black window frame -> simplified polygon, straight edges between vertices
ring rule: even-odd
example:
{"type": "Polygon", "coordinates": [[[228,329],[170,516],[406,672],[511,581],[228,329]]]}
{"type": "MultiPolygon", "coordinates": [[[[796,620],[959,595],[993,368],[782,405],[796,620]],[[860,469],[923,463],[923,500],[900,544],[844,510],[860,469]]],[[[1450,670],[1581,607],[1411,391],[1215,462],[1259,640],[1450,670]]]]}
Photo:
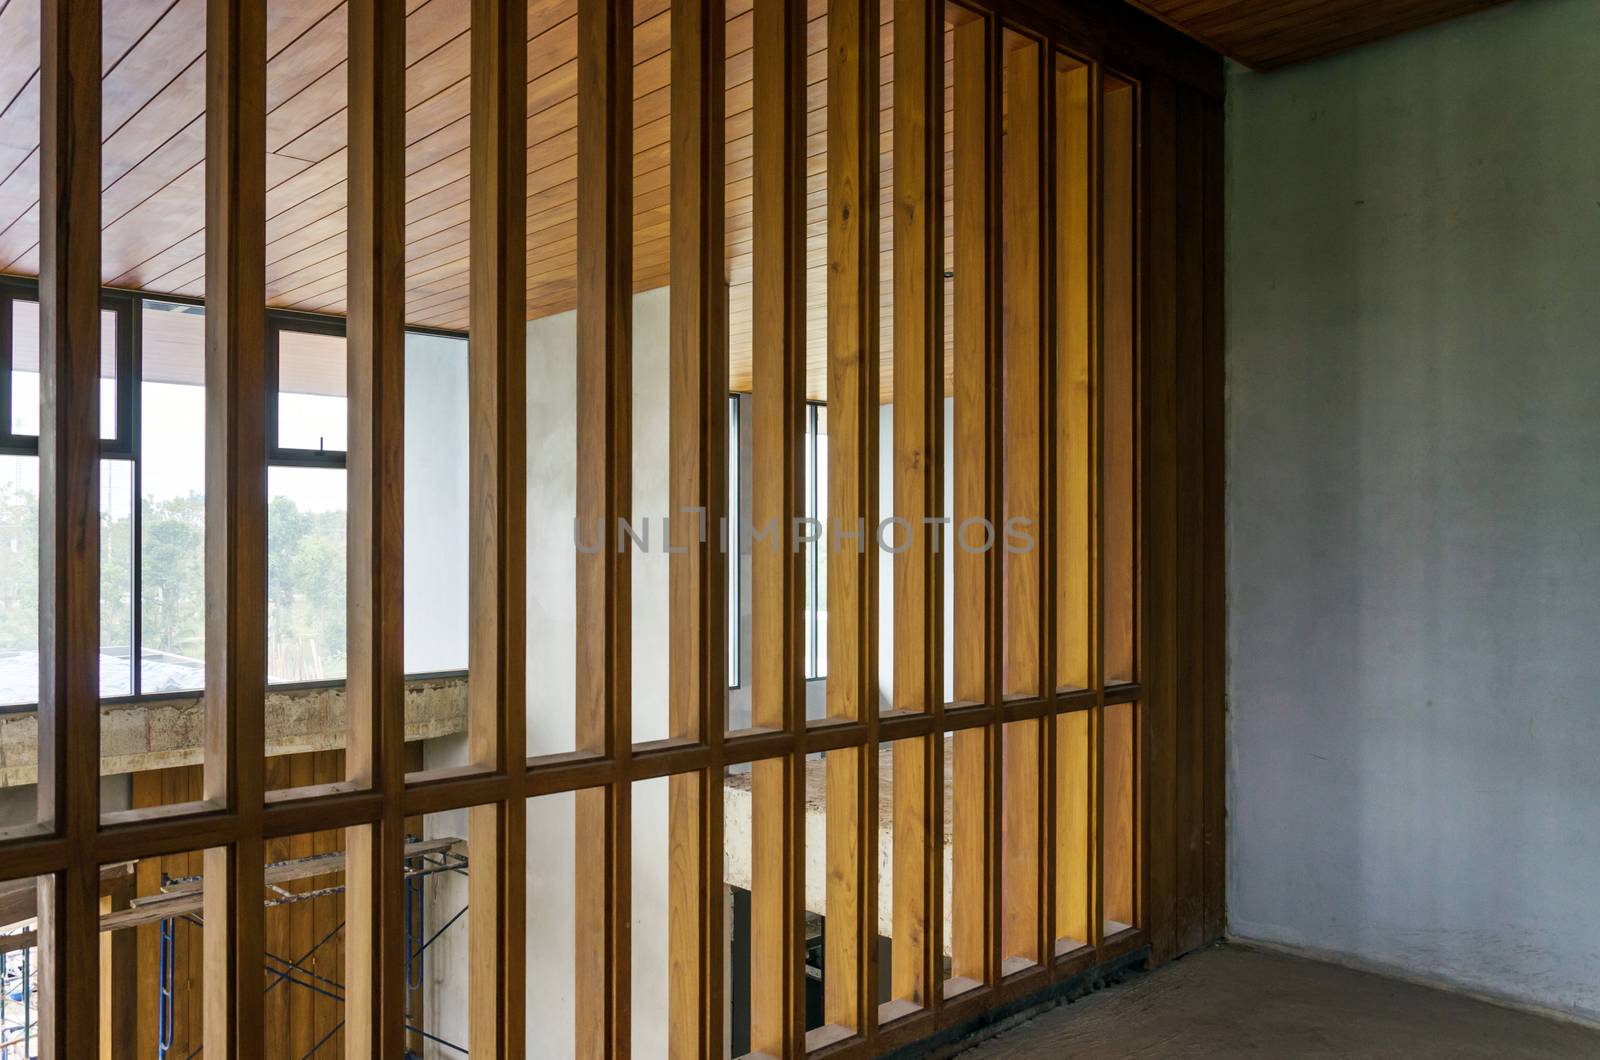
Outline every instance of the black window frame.
{"type": "Polygon", "coordinates": [[[347,339],[347,329],[344,319],[317,317],[284,311],[268,313],[265,350],[268,376],[266,422],[268,457],[268,466],[333,469],[347,469],[347,454],[346,450],[310,449],[281,446],[279,430],[281,336],[285,332],[330,336],[347,339]]]}
{"type": "MultiPolygon", "coordinates": [[[[131,623],[130,693],[100,697],[102,705],[122,705],[194,697],[201,689],[151,693],[142,692],[143,568],[142,413],[140,397],[142,378],[142,316],[145,302],[206,308],[203,299],[102,287],[101,307],[115,312],[117,436],[100,440],[100,458],[130,461],[132,470],[131,623]]],[[[346,321],[340,317],[267,307],[264,339],[268,382],[266,415],[268,466],[346,469],[347,457],[344,451],[287,448],[277,445],[278,355],[281,332],[292,331],[347,337],[346,321]]],[[[38,281],[33,277],[0,276],[0,456],[38,457],[39,437],[12,433],[12,340],[13,303],[17,300],[38,302],[38,281]]],[[[313,681],[274,683],[267,686],[273,693],[345,686],[345,678],[313,681]]],[[[429,335],[468,341],[466,332],[427,326],[406,326],[405,334],[429,335]]],[[[466,676],[466,669],[406,674],[407,679],[440,679],[466,676]]],[[[36,703],[0,704],[0,714],[31,711],[36,703]]]]}

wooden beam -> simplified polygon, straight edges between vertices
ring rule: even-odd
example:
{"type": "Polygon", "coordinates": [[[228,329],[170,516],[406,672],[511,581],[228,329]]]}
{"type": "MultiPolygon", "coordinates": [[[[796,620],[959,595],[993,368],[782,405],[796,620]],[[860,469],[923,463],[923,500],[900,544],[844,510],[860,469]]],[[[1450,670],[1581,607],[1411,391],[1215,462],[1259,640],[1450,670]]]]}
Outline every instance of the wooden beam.
{"type": "MultiPolygon", "coordinates": [[[[753,165],[753,453],[752,530],[767,536],[753,545],[752,724],[796,738],[805,726],[802,616],[804,604],[802,553],[788,546],[794,523],[802,514],[806,323],[805,197],[806,7],[804,0],[764,0],[754,8],[753,165]]],[[[798,753],[756,761],[752,775],[751,1049],[777,1057],[791,1057],[804,1050],[804,761],[798,753]]]]}
{"type": "MultiPolygon", "coordinates": [[[[631,512],[632,270],[632,144],[633,4],[627,0],[600,0],[580,5],[578,16],[578,168],[577,423],[577,517],[580,526],[598,527],[602,548],[577,555],[577,749],[625,761],[631,753],[631,620],[630,559],[619,524],[631,512]]],[[[630,1013],[631,784],[618,781],[576,793],[577,1044],[580,1055],[628,1056],[630,1013]]]]}
{"type": "MultiPolygon", "coordinates": [[[[954,695],[957,702],[995,706],[999,699],[999,549],[981,547],[996,527],[999,510],[998,233],[998,114],[997,25],[975,16],[954,27],[954,325],[955,331],[952,532],[955,588],[954,695]]],[[[952,845],[951,944],[953,977],[991,984],[998,978],[998,767],[1000,734],[992,723],[957,731],[952,740],[952,845]]]]}
{"type": "Polygon", "coordinates": [[[205,875],[214,882],[205,895],[203,1039],[208,1056],[259,1056],[263,1046],[261,977],[263,914],[264,709],[266,677],[266,434],[267,370],[264,346],[265,132],[266,17],[263,6],[239,0],[209,0],[207,8],[206,329],[206,744],[203,798],[239,815],[238,840],[204,850],[205,875]]]}
{"type": "MultiPolygon", "coordinates": [[[[894,559],[894,710],[943,716],[943,560],[931,521],[943,515],[944,425],[944,24],[942,0],[895,0],[894,155],[894,346],[893,471],[894,513],[906,548],[894,559]]],[[[938,879],[943,867],[943,735],[897,741],[893,746],[893,793],[892,998],[931,1008],[932,989],[942,976],[943,894],[938,879]]]]}
{"type": "Polygon", "coordinates": [[[472,0],[471,158],[469,405],[469,639],[468,744],[474,766],[507,778],[504,800],[471,807],[468,844],[473,856],[469,882],[469,1048],[474,1055],[517,1056],[525,1049],[526,698],[526,561],[526,281],[526,6],[490,0],[472,0]]]}
{"type": "Polygon", "coordinates": [[[39,880],[40,1040],[45,1057],[92,1056],[100,1047],[99,871],[92,853],[99,812],[99,636],[100,526],[98,465],[101,58],[101,8],[99,0],[45,0],[40,10],[40,126],[41,227],[40,322],[41,417],[39,441],[39,570],[38,817],[65,839],[66,866],[39,880]]]}
{"type": "Polygon", "coordinates": [[[861,1033],[875,1015],[876,948],[878,638],[877,591],[879,320],[878,202],[879,25],[877,0],[831,5],[828,10],[828,173],[827,256],[828,527],[823,529],[823,547],[828,549],[828,718],[865,722],[866,746],[829,752],[826,757],[826,902],[824,1021],[834,1027],[861,1033]]]}
{"type": "MultiPolygon", "coordinates": [[[[1006,107],[1003,176],[1003,376],[1004,522],[994,546],[1004,551],[1004,696],[1034,698],[1042,693],[1045,667],[1044,519],[1043,496],[1046,453],[1043,403],[1047,396],[1044,356],[1045,206],[1044,198],[1043,55],[1039,42],[1007,33],[1003,50],[1006,107]]],[[[1043,726],[1035,719],[1005,724],[1002,783],[1002,957],[1032,963],[1041,962],[1041,844],[1043,837],[1043,726]]]]}
{"type": "Polygon", "coordinates": [[[349,210],[347,355],[349,428],[346,464],[349,498],[347,569],[348,630],[346,780],[376,792],[384,801],[381,821],[346,829],[345,964],[346,1006],[344,1041],[347,1058],[404,1053],[406,992],[399,970],[406,962],[404,857],[405,829],[400,796],[404,785],[404,587],[405,337],[403,316],[405,217],[405,12],[400,6],[380,0],[352,0],[349,6],[348,157],[349,210]]]}
{"type": "MultiPolygon", "coordinates": [[[[726,19],[723,0],[673,0],[671,14],[671,188],[669,429],[671,513],[669,699],[670,736],[721,749],[726,722],[727,652],[727,560],[720,543],[728,514],[727,286],[725,281],[724,196],[724,40],[726,19]]],[[[674,1057],[704,1056],[722,1048],[724,1016],[723,768],[672,775],[669,781],[669,1047],[674,1057]]]]}

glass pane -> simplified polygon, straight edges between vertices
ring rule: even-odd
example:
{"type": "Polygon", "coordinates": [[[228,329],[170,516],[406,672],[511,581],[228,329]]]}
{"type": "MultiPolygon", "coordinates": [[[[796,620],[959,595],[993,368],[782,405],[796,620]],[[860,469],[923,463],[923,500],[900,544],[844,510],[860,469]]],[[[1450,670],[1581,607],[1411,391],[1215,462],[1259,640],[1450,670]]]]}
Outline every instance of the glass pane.
{"type": "MultiPolygon", "coordinates": [[[[528,1056],[559,1058],[576,1056],[576,985],[578,964],[577,819],[579,793],[563,792],[527,800],[526,826],[527,862],[526,889],[526,1044],[528,1056]]],[[[465,962],[460,967],[465,979],[465,962]]]]}
{"type": "Polygon", "coordinates": [[[38,458],[0,455],[0,705],[36,703],[39,677],[38,647],[39,620],[38,605],[38,458]]]}
{"type": "Polygon", "coordinates": [[[281,683],[343,679],[346,672],[346,472],[342,469],[273,467],[269,469],[268,552],[267,575],[268,605],[268,683],[281,683]]]}
{"type": "Polygon", "coordinates": [[[346,353],[346,341],[343,336],[285,329],[278,336],[278,389],[277,404],[279,448],[340,452],[346,450],[348,431],[346,353]]]}
{"type": "MultiPolygon", "coordinates": [[[[18,298],[12,301],[12,389],[11,434],[36,437],[40,430],[41,408],[39,305],[37,301],[18,298]]],[[[101,310],[101,329],[100,438],[113,440],[117,435],[116,364],[116,315],[111,310],[101,310]]]]}
{"type": "Polygon", "coordinates": [[[467,668],[468,488],[467,341],[441,336],[410,334],[406,336],[405,473],[404,663],[407,673],[434,673],[467,668]]]}
{"type": "Polygon", "coordinates": [[[204,676],[204,588],[205,466],[204,319],[201,307],[145,301],[141,312],[140,452],[140,689],[145,694],[201,689],[204,676]]]}
{"type": "Polygon", "coordinates": [[[133,622],[133,527],[132,523],[133,463],[128,460],[101,460],[100,465],[101,577],[100,631],[101,644],[100,675],[102,698],[132,694],[133,622]]]}

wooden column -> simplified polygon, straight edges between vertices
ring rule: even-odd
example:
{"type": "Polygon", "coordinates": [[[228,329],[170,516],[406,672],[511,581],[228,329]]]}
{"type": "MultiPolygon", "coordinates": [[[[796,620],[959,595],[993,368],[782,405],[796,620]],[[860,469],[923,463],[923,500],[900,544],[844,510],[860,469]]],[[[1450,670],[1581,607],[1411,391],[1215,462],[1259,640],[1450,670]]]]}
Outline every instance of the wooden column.
{"type": "MultiPolygon", "coordinates": [[[[930,520],[943,515],[944,421],[944,20],[941,0],[895,0],[894,169],[894,515],[906,522],[895,533],[909,535],[906,548],[894,559],[894,710],[943,716],[943,558],[930,520]]],[[[901,740],[893,745],[893,876],[892,997],[926,1007],[942,974],[943,732],[935,736],[901,740]]]]}
{"type": "Polygon", "coordinates": [[[405,12],[401,6],[379,0],[351,0],[349,7],[349,212],[347,353],[349,428],[346,466],[349,497],[347,570],[348,631],[346,779],[383,796],[381,820],[346,829],[345,966],[345,1056],[399,1055],[405,1051],[405,944],[404,821],[400,796],[404,783],[404,408],[405,12]]]}
{"type": "Polygon", "coordinates": [[[40,10],[40,316],[41,420],[39,440],[39,579],[38,818],[65,839],[65,868],[39,879],[39,956],[41,967],[40,1041],[47,1057],[93,1056],[99,1047],[99,875],[93,852],[99,814],[99,653],[100,537],[98,464],[101,97],[101,8],[99,0],[45,0],[40,10]]]}
{"type": "MultiPolygon", "coordinates": [[[[999,548],[982,549],[985,521],[998,533],[1000,470],[998,248],[990,234],[999,231],[998,189],[999,101],[995,26],[973,16],[955,27],[953,216],[955,265],[953,497],[951,505],[955,587],[954,694],[957,704],[999,707],[999,548]]],[[[998,721],[957,730],[952,741],[952,975],[963,986],[994,981],[998,974],[998,721]]]]}
{"type": "MultiPolygon", "coordinates": [[[[728,383],[726,255],[724,233],[724,43],[726,19],[722,0],[674,0],[671,14],[670,401],[671,505],[669,714],[671,737],[721,749],[726,724],[727,652],[727,561],[720,544],[727,509],[728,383]]],[[[669,1045],[674,1057],[705,1055],[721,1050],[723,1037],[723,768],[676,774],[669,778],[669,1045]]]]}
{"type": "MultiPolygon", "coordinates": [[[[805,370],[805,144],[806,4],[801,0],[760,0],[754,8],[753,73],[753,462],[752,521],[755,530],[770,535],[753,546],[752,710],[754,727],[798,735],[805,724],[803,669],[803,554],[787,545],[795,519],[802,515],[805,370]]],[[[787,753],[752,764],[751,1050],[785,1058],[803,1050],[805,1011],[804,996],[803,757],[787,753]]]]}
{"type": "Polygon", "coordinates": [[[471,7],[471,90],[469,424],[469,642],[468,739],[473,765],[506,777],[505,800],[472,807],[469,817],[469,1048],[477,1056],[519,1056],[524,1048],[525,975],[526,769],[526,481],[526,7],[519,3],[473,0],[471,7]]]}
{"type": "Polygon", "coordinates": [[[264,6],[244,0],[210,0],[207,7],[206,324],[206,731],[204,797],[238,815],[238,840],[204,852],[204,1042],[207,1056],[257,1056],[264,1046],[262,1025],[264,726],[266,671],[266,546],[267,542],[265,296],[265,107],[266,22],[264,6]]]}
{"type": "Polygon", "coordinates": [[[828,526],[823,530],[823,547],[828,548],[828,718],[865,722],[866,744],[826,753],[826,843],[825,1022],[859,1032],[875,1016],[877,895],[877,566],[879,335],[879,21],[877,0],[862,0],[853,4],[830,4],[827,17],[828,49],[827,257],[828,526]]]}
{"type": "MultiPolygon", "coordinates": [[[[1045,669],[1044,558],[1047,545],[1043,501],[1045,449],[1043,403],[1047,394],[1044,356],[1044,224],[1042,50],[1037,41],[1006,33],[1004,57],[1005,100],[1003,263],[1004,526],[998,530],[996,548],[1004,550],[1004,692],[1007,698],[1031,698],[1043,695],[1045,669]]],[[[1002,833],[1002,957],[1037,963],[1043,958],[1040,944],[1043,759],[1042,721],[1028,719],[1007,722],[1004,727],[1002,833]]]]}
{"type": "MultiPolygon", "coordinates": [[[[627,0],[596,0],[578,7],[577,517],[581,526],[600,528],[602,548],[577,557],[577,750],[609,756],[622,765],[631,753],[631,629],[630,560],[618,522],[631,513],[632,142],[633,4],[627,0]]],[[[576,792],[577,1043],[580,1055],[628,1056],[630,1011],[631,784],[625,772],[610,784],[576,792]]]]}

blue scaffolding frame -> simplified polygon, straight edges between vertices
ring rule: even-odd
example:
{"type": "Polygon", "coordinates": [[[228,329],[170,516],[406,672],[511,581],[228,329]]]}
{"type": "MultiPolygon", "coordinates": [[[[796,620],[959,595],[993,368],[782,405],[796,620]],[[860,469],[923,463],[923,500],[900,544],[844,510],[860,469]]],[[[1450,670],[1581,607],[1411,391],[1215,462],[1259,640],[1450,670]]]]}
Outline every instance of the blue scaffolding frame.
{"type": "MultiPolygon", "coordinates": [[[[406,949],[406,1031],[466,1057],[468,1049],[416,1026],[415,1000],[423,985],[426,951],[467,912],[467,903],[424,939],[426,879],[445,873],[467,876],[468,856],[449,850],[408,855],[405,860],[406,888],[405,913],[406,949]]],[[[184,922],[203,928],[203,918],[194,912],[161,920],[157,1049],[159,1060],[168,1060],[172,1053],[176,1009],[174,984],[177,923],[184,922]]],[[[273,977],[263,990],[267,994],[281,984],[300,987],[343,1004],[344,984],[309,970],[304,964],[344,930],[343,920],[307,950],[292,960],[269,951],[265,953],[266,971],[273,977]]],[[[268,907],[306,901],[344,891],[343,883],[301,893],[283,892],[265,902],[268,907]]],[[[309,1060],[338,1033],[344,1023],[341,1019],[300,1060],[309,1060]]],[[[200,877],[164,878],[162,887],[199,881],[200,877]]],[[[404,1060],[420,1060],[420,1054],[408,1048],[404,1060]]],[[[200,1055],[202,1047],[196,1047],[184,1060],[200,1055]]]]}

